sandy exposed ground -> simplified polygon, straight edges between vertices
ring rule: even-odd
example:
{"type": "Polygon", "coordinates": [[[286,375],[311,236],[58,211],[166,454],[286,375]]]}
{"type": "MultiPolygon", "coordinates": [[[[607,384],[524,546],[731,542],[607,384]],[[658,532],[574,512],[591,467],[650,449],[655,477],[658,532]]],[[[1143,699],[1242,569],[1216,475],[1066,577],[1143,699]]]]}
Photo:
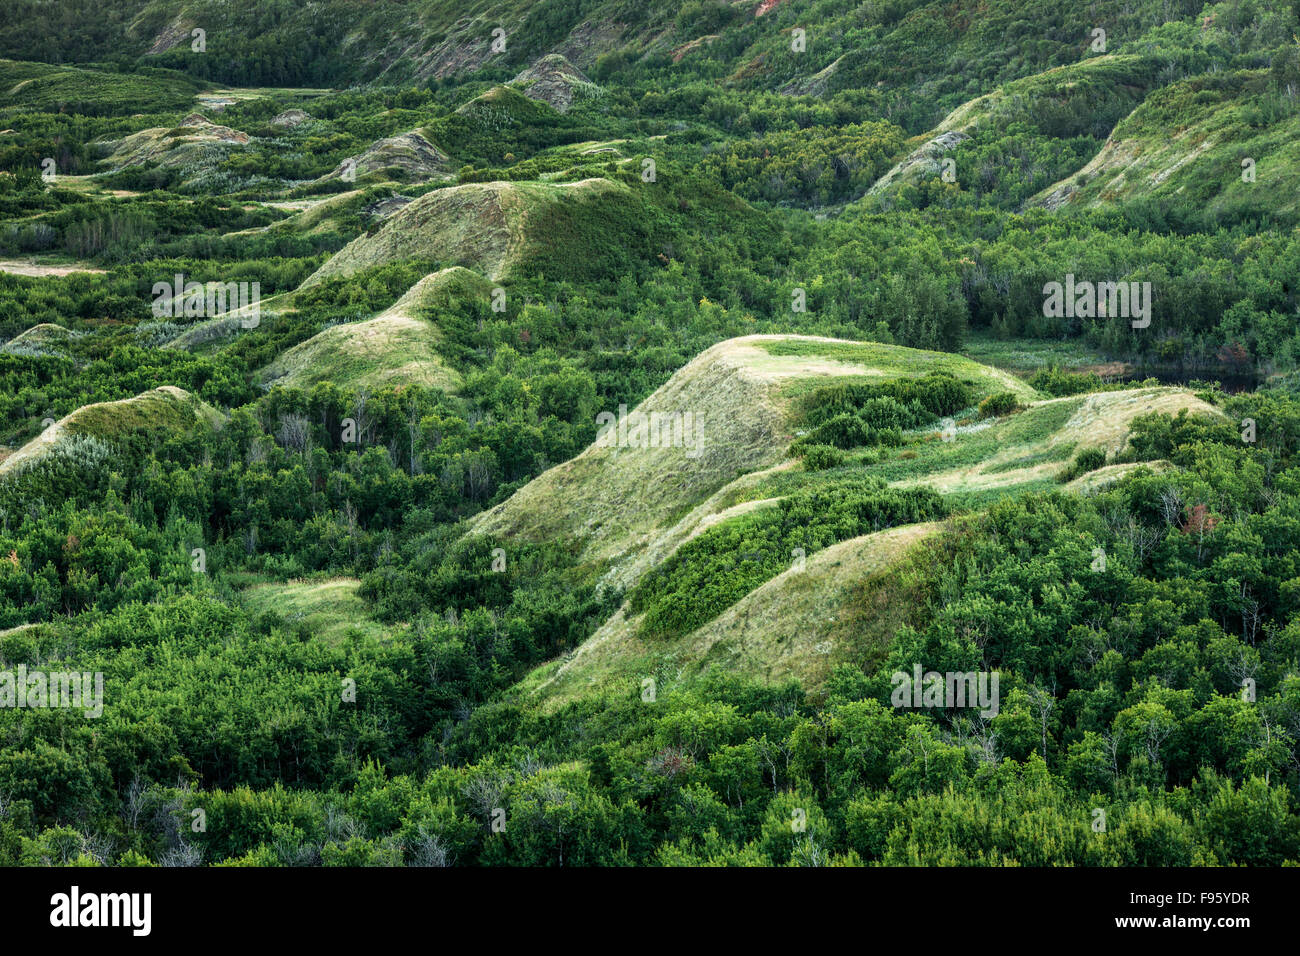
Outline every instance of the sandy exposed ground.
{"type": "Polygon", "coordinates": [[[81,263],[40,263],[33,260],[0,260],[0,272],[32,277],[51,276],[62,277],[76,273],[94,273],[103,274],[105,270],[81,263]]]}

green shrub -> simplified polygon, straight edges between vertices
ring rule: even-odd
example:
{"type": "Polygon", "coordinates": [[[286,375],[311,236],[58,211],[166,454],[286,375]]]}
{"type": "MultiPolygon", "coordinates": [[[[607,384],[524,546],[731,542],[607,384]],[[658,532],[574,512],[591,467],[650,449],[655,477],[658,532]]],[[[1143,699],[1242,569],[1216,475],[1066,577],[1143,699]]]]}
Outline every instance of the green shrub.
{"type": "Polygon", "coordinates": [[[1062,397],[1094,391],[1102,388],[1103,384],[1097,373],[1074,373],[1065,371],[1054,365],[1049,368],[1040,370],[1030,378],[1029,383],[1032,387],[1055,397],[1062,397]]]}
{"type": "Polygon", "coordinates": [[[970,405],[972,398],[970,387],[944,373],[931,373],[923,377],[879,384],[843,383],[816,389],[803,399],[801,417],[803,423],[811,428],[810,434],[796,445],[796,450],[814,445],[826,445],[841,449],[876,446],[897,446],[903,444],[903,431],[931,424],[941,415],[950,415],[970,405]]]}
{"type": "Polygon", "coordinates": [[[877,446],[897,446],[903,443],[902,430],[896,427],[875,428],[858,414],[843,413],[820,426],[798,444],[795,449],[797,454],[804,448],[816,445],[826,445],[841,449],[877,446]]]}
{"type": "Polygon", "coordinates": [[[808,445],[803,448],[802,459],[806,468],[811,471],[827,470],[841,466],[844,462],[846,457],[842,451],[834,447],[825,445],[808,445]]]}
{"type": "Polygon", "coordinates": [[[969,406],[974,401],[970,387],[947,374],[933,372],[922,377],[877,384],[856,383],[838,383],[813,390],[803,401],[803,418],[808,424],[816,426],[842,413],[862,413],[867,423],[875,427],[914,428],[929,424],[939,417],[953,414],[969,406]]]}
{"type": "Polygon", "coordinates": [[[1013,413],[1021,407],[1015,394],[1009,391],[989,395],[979,403],[978,410],[981,418],[997,417],[1013,413]]]}
{"type": "Polygon", "coordinates": [[[1088,448],[1079,452],[1074,461],[1060,476],[1061,482],[1067,482],[1105,466],[1107,462],[1107,456],[1105,450],[1098,448],[1088,448]]]}

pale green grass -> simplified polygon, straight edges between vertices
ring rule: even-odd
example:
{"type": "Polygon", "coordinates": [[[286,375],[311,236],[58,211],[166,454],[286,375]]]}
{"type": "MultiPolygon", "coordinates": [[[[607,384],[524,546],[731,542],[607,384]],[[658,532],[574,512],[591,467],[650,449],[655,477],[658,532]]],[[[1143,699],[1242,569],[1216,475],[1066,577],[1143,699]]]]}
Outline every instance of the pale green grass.
{"type": "Polygon", "coordinates": [[[1209,216],[1239,208],[1266,208],[1271,215],[1294,219],[1300,212],[1300,113],[1289,99],[1270,101],[1272,83],[1266,70],[1185,79],[1152,93],[1117,126],[1103,148],[1080,172],[1039,193],[1030,201],[1049,207],[1100,207],[1132,199],[1164,197],[1186,205],[1202,205],[1209,216]],[[1242,158],[1254,159],[1255,180],[1242,180],[1242,158]]]}
{"type": "Polygon", "coordinates": [[[333,326],[281,354],[258,377],[267,384],[306,389],[327,381],[341,388],[373,390],[387,385],[416,384],[452,390],[460,386],[460,376],[444,362],[437,351],[438,331],[429,321],[401,316],[381,316],[370,320],[333,326]]]}
{"type": "Polygon", "coordinates": [[[417,384],[453,391],[461,386],[461,376],[444,361],[437,348],[442,336],[434,322],[439,308],[453,297],[488,297],[492,287],[487,280],[468,269],[453,266],[425,276],[384,312],[370,320],[333,326],[281,354],[259,374],[259,381],[288,387],[309,388],[324,381],[352,389],[372,389],[395,384],[417,384]]]}
{"type": "MultiPolygon", "coordinates": [[[[857,342],[799,337],[758,342],[757,347],[774,357],[796,356],[840,364],[847,372],[877,376],[880,381],[921,377],[932,372],[947,373],[974,386],[980,397],[996,392],[1011,391],[1024,403],[1042,397],[1024,381],[1008,373],[959,355],[870,342],[857,342]]],[[[805,378],[786,391],[788,395],[797,395],[821,383],[805,378]]],[[[835,367],[827,365],[828,373],[835,367]]],[[[755,366],[763,368],[761,360],[755,366]]]]}
{"type": "Polygon", "coordinates": [[[321,580],[297,580],[284,583],[262,583],[249,586],[240,592],[240,599],[246,608],[256,613],[275,613],[289,623],[306,627],[313,636],[328,643],[338,643],[355,630],[366,637],[381,639],[406,629],[407,624],[388,625],[375,620],[368,605],[358,594],[360,582],[353,578],[340,577],[321,580]]]}
{"type": "Polygon", "coordinates": [[[1000,340],[987,333],[976,333],[968,336],[962,348],[962,354],[982,364],[993,366],[1018,375],[1027,375],[1054,366],[1069,369],[1091,368],[1110,364],[1105,356],[1078,340],[1067,342],[1025,339],[1000,340]]]}

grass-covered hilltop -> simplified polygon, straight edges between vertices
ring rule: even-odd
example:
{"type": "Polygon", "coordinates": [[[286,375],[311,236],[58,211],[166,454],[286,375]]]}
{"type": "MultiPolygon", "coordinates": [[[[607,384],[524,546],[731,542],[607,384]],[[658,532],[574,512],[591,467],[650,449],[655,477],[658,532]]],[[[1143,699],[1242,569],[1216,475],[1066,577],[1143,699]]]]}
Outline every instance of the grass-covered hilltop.
{"type": "Polygon", "coordinates": [[[6,0],[0,27],[0,865],[1284,865],[1300,861],[1300,6],[1293,0],[878,0],[456,0],[361,4],[349,0],[6,0]],[[102,711],[31,693],[19,674],[102,674],[102,711]]]}

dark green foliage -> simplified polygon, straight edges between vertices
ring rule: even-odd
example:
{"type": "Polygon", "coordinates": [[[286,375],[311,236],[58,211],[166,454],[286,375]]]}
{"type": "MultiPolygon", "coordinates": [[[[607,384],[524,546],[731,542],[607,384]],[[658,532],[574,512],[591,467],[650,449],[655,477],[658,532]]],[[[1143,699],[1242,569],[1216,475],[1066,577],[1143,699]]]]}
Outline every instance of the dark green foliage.
{"type": "Polygon", "coordinates": [[[1088,448],[1079,452],[1070,466],[1061,473],[1059,480],[1064,483],[1105,466],[1107,462],[1107,456],[1104,449],[1096,448],[1088,448]]]}
{"type": "Polygon", "coordinates": [[[970,387],[945,373],[931,373],[919,378],[905,378],[881,384],[844,383],[817,389],[806,398],[804,404],[806,420],[812,425],[838,414],[848,413],[860,415],[873,426],[911,428],[930,423],[937,417],[955,414],[970,405],[973,397],[970,387]]]}
{"type": "Polygon", "coordinates": [[[1010,414],[1021,407],[1017,396],[1011,392],[1002,392],[992,394],[984,398],[978,405],[978,411],[981,418],[997,417],[1010,414]]]}
{"type": "Polygon", "coordinates": [[[801,450],[801,457],[806,468],[810,470],[827,470],[841,466],[845,462],[845,457],[839,449],[831,446],[812,444],[804,444],[801,450]]]}
{"type": "Polygon", "coordinates": [[[1101,378],[1094,372],[1074,373],[1063,370],[1055,365],[1035,373],[1029,380],[1029,384],[1040,391],[1053,396],[1061,397],[1100,390],[1102,386],[1101,378]]]}
{"type": "Polygon", "coordinates": [[[796,444],[796,450],[808,446],[827,445],[842,449],[876,445],[896,446],[902,444],[904,431],[931,424],[939,417],[953,414],[969,406],[972,400],[971,387],[944,373],[931,373],[921,378],[903,379],[881,384],[843,383],[816,389],[801,400],[801,421],[810,431],[796,444]]]}

